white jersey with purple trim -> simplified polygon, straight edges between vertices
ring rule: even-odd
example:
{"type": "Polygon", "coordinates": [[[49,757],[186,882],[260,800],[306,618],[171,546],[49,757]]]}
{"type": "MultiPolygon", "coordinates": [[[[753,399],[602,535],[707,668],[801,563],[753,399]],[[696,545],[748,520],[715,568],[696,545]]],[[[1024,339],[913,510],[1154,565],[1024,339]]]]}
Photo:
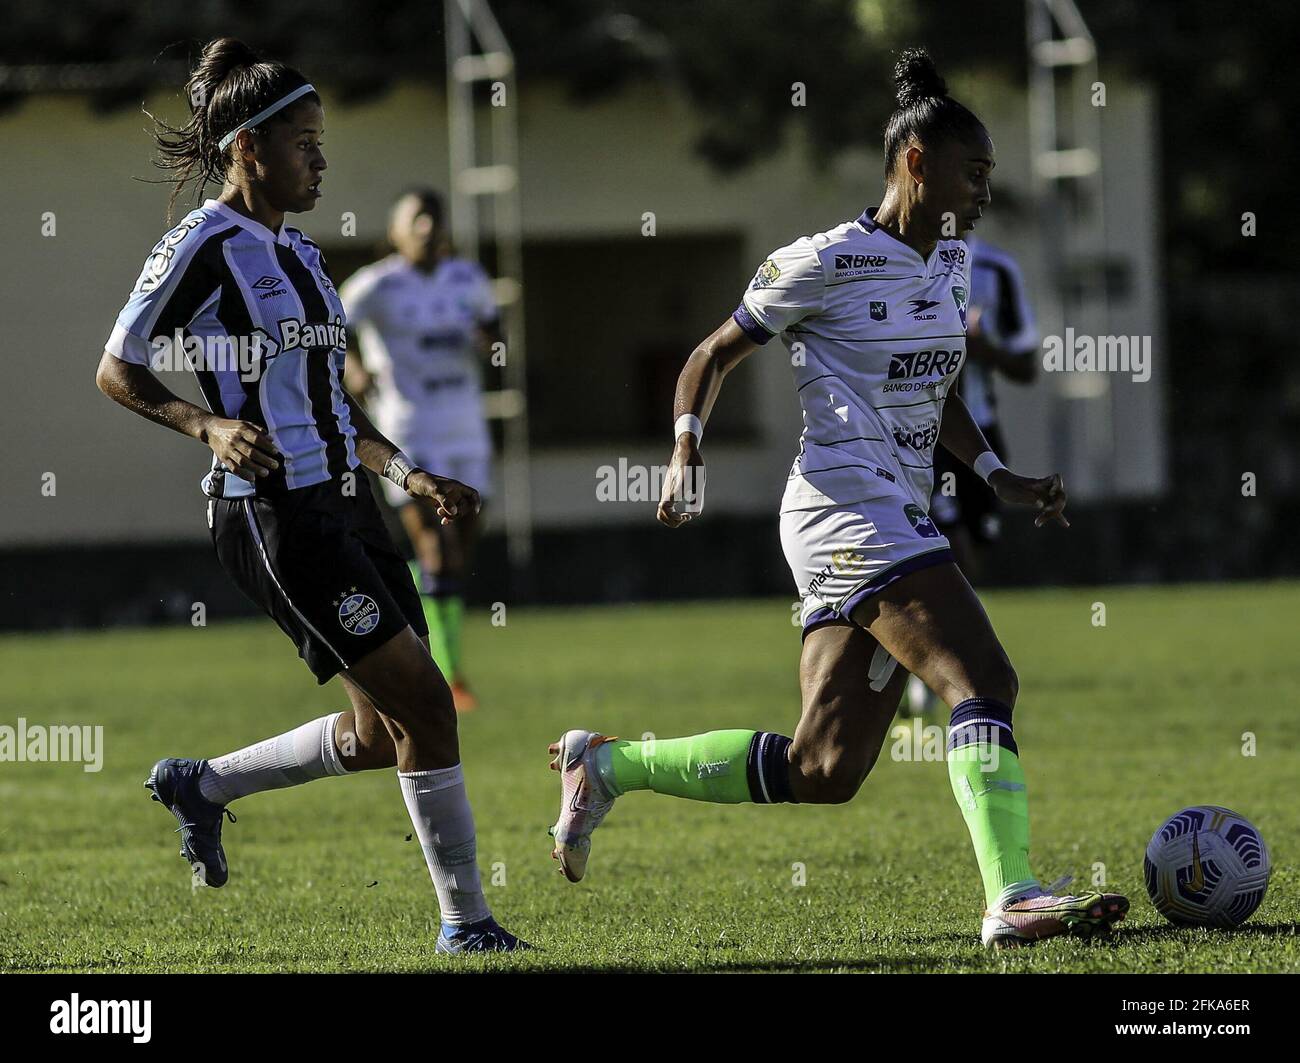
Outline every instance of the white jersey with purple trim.
{"type": "Polygon", "coordinates": [[[928,511],[943,404],[965,358],[965,323],[968,295],[968,250],[960,240],[941,240],[927,260],[873,223],[874,208],[857,219],[775,250],[759,269],[733,318],[753,340],[762,344],[779,333],[791,351],[794,376],[803,411],[804,430],[781,505],[781,512],[849,504],[894,493],[928,511]]]}
{"type": "Polygon", "coordinates": [[[498,315],[489,277],[476,263],[456,258],[443,258],[431,272],[421,271],[396,253],[356,272],[339,289],[350,325],[354,326],[362,361],[376,379],[376,396],[372,406],[377,427],[398,446],[460,456],[485,456],[491,452],[490,437],[483,412],[480,377],[475,348],[477,329],[495,321],[498,315]]]}

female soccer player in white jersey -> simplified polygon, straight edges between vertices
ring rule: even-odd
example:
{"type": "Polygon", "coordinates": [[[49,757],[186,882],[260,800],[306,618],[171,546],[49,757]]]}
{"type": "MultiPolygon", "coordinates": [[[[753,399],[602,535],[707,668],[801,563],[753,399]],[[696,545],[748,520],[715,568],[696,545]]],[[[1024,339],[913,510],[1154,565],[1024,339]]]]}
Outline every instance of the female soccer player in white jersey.
{"type": "MultiPolygon", "coordinates": [[[[476,354],[498,337],[498,313],[489,278],[476,263],[453,256],[446,231],[441,197],[430,188],[418,187],[401,192],[391,208],[388,235],[395,253],[356,272],[339,290],[356,340],[356,351],[349,350],[345,382],[354,395],[372,394],[370,409],[380,430],[422,466],[435,468],[473,487],[485,501],[491,490],[491,440],[483,410],[476,354]]],[[[386,496],[397,511],[413,548],[434,658],[448,677],[457,709],[465,712],[478,704],[464,676],[460,639],[464,581],[470,572],[478,525],[477,514],[467,514],[452,524],[441,524],[434,504],[385,483],[386,496]]]]}
{"type": "Polygon", "coordinates": [[[1061,477],[1028,478],[1003,468],[950,386],[964,359],[968,256],[960,241],[990,200],[993,142],[977,117],[952,98],[924,50],[908,50],[895,66],[898,104],[885,129],[885,189],[882,203],[859,218],[777,250],[762,264],[736,312],[693,352],[679,378],[675,400],[676,442],[657,515],[667,527],[681,527],[703,503],[702,429],[727,373],[777,334],[802,345],[793,370],[806,424],[781,505],[781,542],[803,600],[802,715],[793,737],[748,730],[728,730],[653,742],[620,741],[591,731],[570,730],[551,748],[563,791],[553,854],[570,881],[585,875],[592,832],[620,796],[638,788],[703,801],[838,803],[852,799],[875,762],[909,671],[920,676],[952,709],[948,746],[949,780],[973,842],[984,888],[983,942],[996,948],[1065,933],[1084,935],[1109,929],[1128,909],[1127,899],[1111,894],[1058,895],[1030,870],[1027,793],[1011,725],[1018,681],[981,605],[954,563],[948,544],[928,516],[934,448],[942,444],[989,482],[1003,502],[1038,506],[1036,524],[1066,523],[1061,477]]]}
{"type": "Polygon", "coordinates": [[[171,201],[191,179],[222,184],[220,196],[195,209],[154,247],[109,339],[96,376],[101,391],[132,411],[200,441],[213,451],[213,466],[203,483],[216,556],[237,585],[282,627],[320,683],[340,674],[351,707],[211,760],[166,757],[155,765],[145,785],[180,821],[181,853],[209,886],[222,886],[229,876],[221,840],[222,817],[235,799],[324,777],[394,767],[434,883],[443,923],[434,947],[441,953],[510,950],[523,944],[495,923],[484,898],[476,861],[475,831],[460,764],[455,714],[449,689],[429,654],[420,600],[406,567],[391,543],[358,464],[365,464],[415,495],[434,500],[444,521],[456,520],[479,505],[472,488],[416,467],[368,421],[339,383],[345,349],[344,312],[318,245],[284,222],[286,214],[311,211],[321,196],[323,113],[318,94],[301,74],[227,37],[207,44],[186,88],[193,115],[186,126],[158,133],[163,163],[177,178],[171,201]],[[189,354],[207,410],[176,397],[151,371],[172,343],[189,354]]]}

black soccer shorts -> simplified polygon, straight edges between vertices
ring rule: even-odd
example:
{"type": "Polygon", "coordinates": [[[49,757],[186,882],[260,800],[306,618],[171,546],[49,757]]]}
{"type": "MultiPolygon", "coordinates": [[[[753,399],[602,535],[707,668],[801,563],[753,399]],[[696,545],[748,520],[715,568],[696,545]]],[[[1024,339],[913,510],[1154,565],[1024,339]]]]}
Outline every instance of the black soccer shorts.
{"type": "Polygon", "coordinates": [[[422,638],[428,631],[420,597],[408,567],[391,540],[362,468],[351,476],[292,490],[278,496],[210,500],[209,523],[218,561],[244,593],[280,625],[320,683],[355,664],[409,625],[422,638]],[[355,487],[350,494],[343,488],[350,483],[355,487]]]}

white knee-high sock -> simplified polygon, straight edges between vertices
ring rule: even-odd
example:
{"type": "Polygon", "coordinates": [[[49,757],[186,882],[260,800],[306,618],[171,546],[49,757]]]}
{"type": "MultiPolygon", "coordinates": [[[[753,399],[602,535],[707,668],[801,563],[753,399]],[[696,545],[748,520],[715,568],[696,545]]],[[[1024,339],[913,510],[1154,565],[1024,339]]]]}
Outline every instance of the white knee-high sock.
{"type": "Polygon", "coordinates": [[[304,724],[294,730],[209,761],[199,780],[201,795],[211,802],[224,805],[238,798],[258,792],[297,785],[323,777],[350,774],[342,762],[334,737],[335,726],[340,712],[304,724]]]}
{"type": "Polygon", "coordinates": [[[477,862],[474,822],[464,783],[461,764],[449,768],[398,774],[401,789],[432,878],[444,922],[456,926],[474,923],[489,917],[490,912],[483,894],[477,862]]]}

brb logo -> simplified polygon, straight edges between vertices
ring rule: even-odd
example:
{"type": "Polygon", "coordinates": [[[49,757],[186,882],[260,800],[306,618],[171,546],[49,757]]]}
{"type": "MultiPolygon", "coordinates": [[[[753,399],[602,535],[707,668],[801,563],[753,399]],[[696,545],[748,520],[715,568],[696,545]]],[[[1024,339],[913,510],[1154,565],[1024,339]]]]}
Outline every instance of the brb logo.
{"type": "Polygon", "coordinates": [[[935,375],[946,375],[957,370],[960,364],[963,352],[958,350],[922,350],[892,357],[888,372],[888,378],[894,379],[935,375]]]}
{"type": "MultiPolygon", "coordinates": [[[[944,377],[956,373],[960,367],[964,352],[960,350],[923,350],[892,356],[888,370],[888,379],[893,380],[933,377],[944,377]]],[[[914,390],[914,387],[886,385],[885,391],[914,390]]],[[[931,383],[925,386],[935,386],[931,383]]]]}
{"type": "Polygon", "coordinates": [[[354,586],[346,597],[334,604],[338,607],[338,619],[345,631],[353,635],[364,636],[376,629],[380,619],[380,612],[377,603],[367,595],[358,592],[354,586]]]}
{"type": "Polygon", "coordinates": [[[836,254],[835,258],[834,267],[837,271],[842,270],[871,268],[883,268],[888,262],[887,256],[879,255],[845,254],[836,254]]]}

